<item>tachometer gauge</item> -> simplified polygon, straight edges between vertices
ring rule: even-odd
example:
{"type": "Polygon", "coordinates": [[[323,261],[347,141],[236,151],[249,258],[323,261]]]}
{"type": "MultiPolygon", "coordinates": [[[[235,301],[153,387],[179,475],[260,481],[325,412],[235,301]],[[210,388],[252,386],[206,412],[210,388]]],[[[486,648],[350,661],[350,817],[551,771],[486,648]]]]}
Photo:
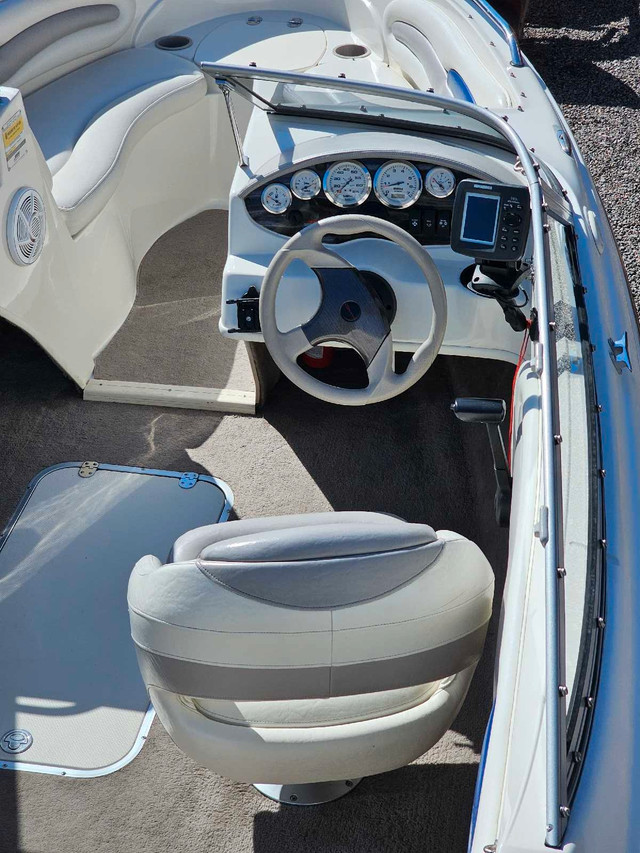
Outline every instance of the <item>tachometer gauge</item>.
{"type": "Polygon", "coordinates": [[[429,193],[438,198],[444,198],[450,196],[454,191],[456,184],[455,176],[449,169],[442,167],[435,167],[427,172],[425,179],[425,186],[429,193]]]}
{"type": "Polygon", "coordinates": [[[321,189],[321,181],[319,175],[311,169],[302,169],[294,174],[290,181],[290,187],[293,195],[302,200],[308,200],[313,198],[318,195],[321,189]]]}
{"type": "Polygon", "coordinates": [[[373,184],[374,191],[378,199],[386,206],[400,209],[408,207],[416,202],[422,191],[422,178],[417,168],[410,163],[397,161],[391,161],[382,165],[375,174],[373,184]]]}
{"type": "Polygon", "coordinates": [[[372,182],[370,173],[362,164],[356,161],[344,161],[332,165],[325,173],[323,181],[323,189],[328,199],[334,204],[342,208],[361,205],[368,197],[371,191],[372,182]]]}
{"type": "Polygon", "coordinates": [[[262,191],[261,200],[264,209],[273,214],[282,214],[289,208],[292,202],[291,190],[283,184],[279,183],[274,183],[269,185],[262,191]]]}

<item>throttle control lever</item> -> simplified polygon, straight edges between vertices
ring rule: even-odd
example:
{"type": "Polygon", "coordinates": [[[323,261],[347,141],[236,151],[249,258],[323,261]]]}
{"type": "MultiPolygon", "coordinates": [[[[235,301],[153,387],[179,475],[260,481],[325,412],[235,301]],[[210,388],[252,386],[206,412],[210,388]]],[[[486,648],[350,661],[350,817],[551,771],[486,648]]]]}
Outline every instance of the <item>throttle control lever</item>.
{"type": "Polygon", "coordinates": [[[458,397],[451,405],[451,409],[457,418],[464,423],[474,423],[486,425],[493,462],[494,472],[496,483],[496,490],[494,502],[496,521],[499,527],[508,527],[510,514],[512,482],[500,425],[504,420],[506,415],[506,405],[504,400],[487,398],[471,397],[458,397]]]}

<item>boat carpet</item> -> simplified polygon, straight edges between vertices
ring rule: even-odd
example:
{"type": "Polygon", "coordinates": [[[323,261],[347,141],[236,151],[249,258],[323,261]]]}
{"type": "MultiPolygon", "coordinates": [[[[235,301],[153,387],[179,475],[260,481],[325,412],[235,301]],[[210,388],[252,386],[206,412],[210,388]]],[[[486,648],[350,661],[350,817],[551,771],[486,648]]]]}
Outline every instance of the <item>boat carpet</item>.
{"type": "Polygon", "coordinates": [[[213,524],[226,517],[230,508],[225,491],[208,478],[186,478],[179,472],[140,470],[75,462],[43,470],[30,485],[0,545],[0,644],[5,662],[0,693],[0,734],[15,733],[0,742],[2,759],[22,769],[82,777],[104,775],[133,760],[143,746],[153,716],[131,641],[128,614],[124,604],[132,564],[148,553],[166,558],[176,538],[197,525],[213,524]]]}
{"type": "MultiPolygon", "coordinates": [[[[496,571],[499,603],[506,562],[507,534],[496,527],[493,517],[493,471],[484,427],[459,424],[448,408],[455,395],[509,396],[512,368],[499,363],[463,358],[438,358],[426,376],[408,392],[393,400],[366,408],[337,407],[318,401],[281,379],[259,417],[81,401],[76,389],[25,335],[5,325],[0,333],[0,462],[3,472],[0,509],[3,522],[8,518],[30,479],[44,466],[72,458],[215,474],[228,482],[235,493],[235,510],[240,517],[296,512],[357,509],[396,513],[410,520],[453,529],[479,543],[496,571]]],[[[138,758],[117,772],[97,779],[79,779],[0,770],[0,850],[27,853],[106,853],[184,851],[188,853],[299,853],[391,853],[429,850],[433,853],[464,853],[466,846],[478,762],[491,701],[498,604],[483,656],[466,701],[451,730],[430,752],[408,767],[364,780],[350,795],[334,803],[307,809],[281,806],[259,795],[250,785],[231,782],[193,764],[173,744],[157,720],[138,758]]]]}
{"type": "Polygon", "coordinates": [[[169,231],[154,244],[143,260],[139,270],[135,303],[124,324],[97,358],[93,379],[137,383],[254,391],[254,381],[244,343],[220,336],[219,331],[222,275],[227,255],[227,212],[218,210],[209,210],[187,220],[169,231]]]}

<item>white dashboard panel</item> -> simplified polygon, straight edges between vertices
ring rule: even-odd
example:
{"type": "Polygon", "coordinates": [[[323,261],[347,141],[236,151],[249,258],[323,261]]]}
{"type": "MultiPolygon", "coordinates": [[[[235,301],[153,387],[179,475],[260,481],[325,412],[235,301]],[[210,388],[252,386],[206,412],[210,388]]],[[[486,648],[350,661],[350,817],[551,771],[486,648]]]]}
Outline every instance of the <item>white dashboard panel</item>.
{"type": "MultiPolygon", "coordinates": [[[[285,244],[287,238],[256,223],[248,213],[244,198],[255,188],[271,181],[278,182],[280,174],[318,162],[319,158],[352,159],[366,156],[427,160],[488,179],[514,184],[522,180],[513,167],[513,159],[508,153],[487,146],[402,132],[335,122],[282,119],[254,110],[245,142],[249,168],[237,168],[229,203],[229,253],[223,277],[223,302],[219,331],[247,340],[262,341],[260,333],[229,331],[237,328],[237,307],[229,301],[240,299],[252,285],[259,291],[266,270],[276,252],[285,244]]],[[[452,251],[449,245],[426,245],[444,280],[448,303],[448,322],[442,353],[517,361],[522,335],[510,329],[497,302],[467,290],[459,276],[472,260],[452,251]]],[[[397,312],[392,327],[395,349],[413,352],[429,334],[432,310],[428,288],[416,266],[400,248],[385,240],[362,238],[330,246],[356,267],[377,273],[389,283],[396,294],[397,312]]],[[[276,306],[278,325],[284,331],[310,319],[319,305],[320,287],[315,274],[299,262],[289,268],[282,280],[276,306]]]]}
{"type": "MultiPolygon", "coordinates": [[[[475,294],[460,284],[460,273],[469,263],[469,259],[456,254],[449,247],[439,246],[428,250],[435,261],[443,278],[448,301],[448,322],[442,353],[447,354],[470,355],[516,362],[523,336],[513,331],[506,323],[499,305],[493,300],[475,294]]],[[[332,248],[357,268],[376,272],[388,281],[396,295],[397,311],[392,330],[395,348],[400,351],[414,351],[427,336],[431,325],[432,307],[428,288],[418,268],[400,248],[386,241],[368,238],[348,242],[332,248]]],[[[301,262],[294,262],[283,277],[276,302],[276,313],[279,329],[286,331],[309,320],[319,307],[321,293],[319,282],[314,273],[301,262]]],[[[230,257],[227,270],[227,289],[241,296],[252,285],[258,288],[271,259],[271,255],[257,255],[250,258],[230,257]]],[[[237,318],[235,305],[223,304],[219,330],[225,334],[236,325],[237,318]]],[[[250,340],[263,340],[259,334],[244,333],[238,336],[250,340]]],[[[525,281],[524,291],[529,297],[529,283],[525,281]]]]}

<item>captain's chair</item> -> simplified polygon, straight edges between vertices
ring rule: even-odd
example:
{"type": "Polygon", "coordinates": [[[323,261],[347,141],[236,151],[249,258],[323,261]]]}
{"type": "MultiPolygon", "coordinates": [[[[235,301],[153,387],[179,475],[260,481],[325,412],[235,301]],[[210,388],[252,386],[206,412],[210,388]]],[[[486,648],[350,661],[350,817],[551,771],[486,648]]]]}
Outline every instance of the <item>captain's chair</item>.
{"type": "Polygon", "coordinates": [[[143,557],[133,569],[128,594],[132,630],[142,674],[158,715],[175,743],[197,763],[237,781],[253,782],[267,796],[296,804],[324,802],[348,792],[361,777],[402,767],[430,749],[448,729],[463,702],[482,649],[492,606],[494,580],[490,566],[477,545],[456,534],[375,513],[341,512],[242,520],[196,529],[176,540],[170,564],[163,565],[155,556],[143,557]]]}

